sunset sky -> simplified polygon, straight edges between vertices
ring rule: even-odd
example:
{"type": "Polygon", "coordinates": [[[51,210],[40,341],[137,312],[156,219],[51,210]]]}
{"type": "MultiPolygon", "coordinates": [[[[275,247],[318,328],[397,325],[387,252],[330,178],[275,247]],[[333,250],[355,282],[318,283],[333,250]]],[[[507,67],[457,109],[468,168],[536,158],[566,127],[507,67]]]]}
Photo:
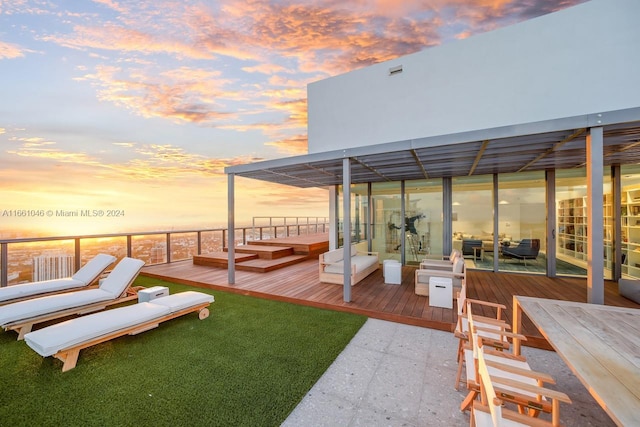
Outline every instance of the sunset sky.
{"type": "MultiPolygon", "coordinates": [[[[522,21],[582,2],[578,0],[333,0],[299,1],[253,0],[234,1],[148,0],[116,1],[0,0],[0,237],[23,230],[44,231],[51,235],[92,234],[150,230],[174,230],[225,225],[227,213],[225,166],[306,153],[306,84],[317,80],[522,21]],[[124,211],[124,217],[67,217],[57,213],[79,211],[124,211]]],[[[323,189],[300,190],[237,178],[236,185],[238,223],[249,223],[252,216],[328,216],[327,192],[323,189]]]]}

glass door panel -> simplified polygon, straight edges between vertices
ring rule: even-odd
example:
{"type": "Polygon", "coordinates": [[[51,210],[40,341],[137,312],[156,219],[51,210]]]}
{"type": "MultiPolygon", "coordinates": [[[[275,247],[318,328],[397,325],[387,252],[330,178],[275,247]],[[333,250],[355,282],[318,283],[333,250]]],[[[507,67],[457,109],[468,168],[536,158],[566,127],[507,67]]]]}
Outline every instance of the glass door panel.
{"type": "Polygon", "coordinates": [[[402,225],[401,202],[401,182],[384,182],[382,183],[372,183],[372,207],[373,211],[372,226],[372,251],[379,253],[379,260],[390,259],[401,260],[402,225]]]}
{"type": "Polygon", "coordinates": [[[499,174],[498,179],[498,253],[499,258],[498,271],[525,271],[529,273],[546,274],[546,203],[545,176],[543,171],[508,174],[499,174]]]}
{"type": "Polygon", "coordinates": [[[494,220],[493,209],[493,175],[488,175],[467,177],[452,178],[452,227],[453,233],[452,248],[461,250],[467,266],[473,268],[493,270],[493,224],[494,220]]]}
{"type": "Polygon", "coordinates": [[[405,181],[405,256],[406,264],[419,264],[420,260],[431,254],[441,255],[443,248],[442,236],[443,224],[442,179],[427,180],[405,181]]]}

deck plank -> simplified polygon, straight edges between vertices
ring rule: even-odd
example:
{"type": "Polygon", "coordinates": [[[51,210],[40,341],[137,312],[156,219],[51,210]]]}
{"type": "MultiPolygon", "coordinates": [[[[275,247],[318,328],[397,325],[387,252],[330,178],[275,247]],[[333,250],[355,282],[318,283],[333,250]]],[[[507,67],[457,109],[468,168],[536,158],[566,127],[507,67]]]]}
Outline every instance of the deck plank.
{"type": "MultiPolygon", "coordinates": [[[[299,304],[360,314],[375,318],[448,331],[452,331],[457,320],[455,303],[453,310],[429,306],[428,297],[415,295],[413,282],[415,267],[403,266],[401,285],[384,285],[381,268],[351,288],[352,302],[343,302],[343,287],[339,285],[320,283],[318,275],[318,260],[311,259],[282,269],[264,273],[236,271],[236,284],[228,284],[228,273],[226,269],[195,265],[189,260],[143,267],[141,274],[180,283],[212,289],[221,290],[299,304]]],[[[586,278],[550,278],[538,275],[496,273],[470,270],[467,274],[468,296],[504,304],[507,308],[503,316],[510,324],[512,320],[512,295],[519,295],[585,302],[587,295],[586,278]]],[[[615,282],[605,281],[605,304],[623,307],[640,308],[640,304],[619,296],[615,282]]],[[[529,337],[528,345],[549,348],[546,342],[529,319],[523,318],[523,333],[529,337]]],[[[493,311],[487,310],[483,315],[496,315],[493,311]]]]}

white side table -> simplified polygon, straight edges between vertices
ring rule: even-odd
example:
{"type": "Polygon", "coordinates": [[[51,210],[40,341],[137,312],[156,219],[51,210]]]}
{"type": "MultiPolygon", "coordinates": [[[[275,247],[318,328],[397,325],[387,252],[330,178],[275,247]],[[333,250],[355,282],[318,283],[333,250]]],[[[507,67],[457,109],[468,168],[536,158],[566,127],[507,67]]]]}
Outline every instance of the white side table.
{"type": "Polygon", "coordinates": [[[402,266],[399,261],[391,260],[385,260],[383,263],[383,268],[384,284],[401,284],[401,280],[402,266]]]}
{"type": "Polygon", "coordinates": [[[453,309],[453,293],[452,278],[432,277],[429,280],[429,305],[432,306],[453,309]]]}

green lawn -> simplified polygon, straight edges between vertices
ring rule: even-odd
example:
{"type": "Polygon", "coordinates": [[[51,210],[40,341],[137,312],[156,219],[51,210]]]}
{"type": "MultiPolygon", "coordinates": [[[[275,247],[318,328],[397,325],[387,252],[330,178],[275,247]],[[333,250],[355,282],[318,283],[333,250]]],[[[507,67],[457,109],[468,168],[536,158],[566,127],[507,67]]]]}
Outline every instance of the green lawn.
{"type": "MultiPolygon", "coordinates": [[[[264,300],[218,291],[206,291],[216,296],[208,318],[200,321],[195,313],[160,324],[159,328],[134,336],[126,336],[81,351],[77,367],[65,373],[61,372],[62,362],[51,357],[43,358],[33,351],[12,332],[0,332],[0,421],[5,426],[55,426],[66,425],[89,426],[277,426],[284,420],[365,322],[366,317],[264,300]]],[[[135,284],[144,286],[167,285],[173,293],[193,288],[139,276],[135,284]]]]}

